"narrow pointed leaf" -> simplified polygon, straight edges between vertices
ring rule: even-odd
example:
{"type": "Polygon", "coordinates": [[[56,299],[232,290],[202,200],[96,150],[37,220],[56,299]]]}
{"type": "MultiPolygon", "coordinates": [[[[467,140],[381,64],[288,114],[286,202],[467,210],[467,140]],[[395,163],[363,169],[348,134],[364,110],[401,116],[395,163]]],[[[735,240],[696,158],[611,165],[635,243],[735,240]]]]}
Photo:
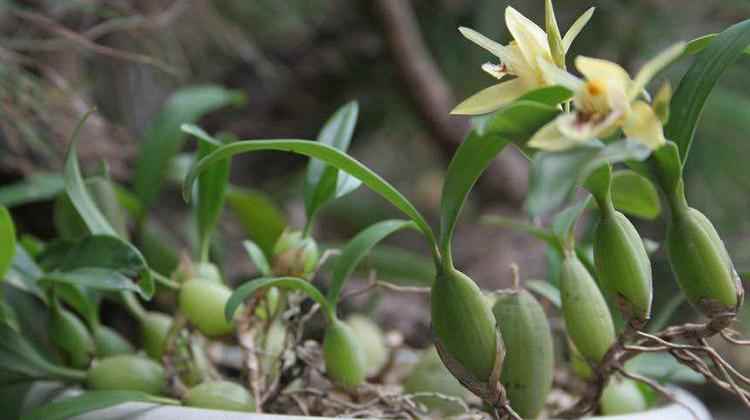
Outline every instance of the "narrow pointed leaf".
{"type": "Polygon", "coordinates": [[[333,269],[330,288],[327,295],[328,301],[335,307],[339,299],[342,290],[346,282],[357,266],[375,245],[393,233],[406,228],[411,228],[416,229],[415,224],[411,221],[397,220],[386,220],[370,226],[359,233],[343,248],[340,255],[336,258],[333,269]]]}
{"type": "Polygon", "coordinates": [[[237,219],[247,235],[261,248],[268,259],[272,256],[274,245],[288,223],[283,212],[271,199],[268,195],[262,192],[235,187],[230,187],[226,194],[226,201],[229,208],[237,219]]]}
{"type": "MultiPolygon", "coordinates": [[[[357,180],[344,172],[339,172],[336,168],[332,167],[317,159],[311,159],[309,164],[305,181],[305,205],[307,216],[310,220],[321,207],[331,200],[339,197],[356,189],[360,184],[357,180]]],[[[357,102],[351,102],[338,109],[320,131],[317,141],[335,148],[343,152],[348,150],[357,121],[359,108],[357,102]]]]}
{"type": "Polygon", "coordinates": [[[553,304],[556,308],[561,309],[561,303],[560,290],[548,281],[536,280],[526,280],[523,284],[524,287],[538,295],[541,296],[553,304]]]}
{"type": "MultiPolygon", "coordinates": [[[[191,187],[197,175],[207,167],[221,160],[230,158],[238,154],[262,150],[274,150],[291,152],[317,158],[357,178],[374,191],[390,202],[414,221],[429,240],[434,243],[434,235],[428,223],[415,207],[397,190],[381,177],[358,161],[333,147],[307,140],[287,139],[277,140],[253,140],[241,141],[220,147],[219,149],[197,162],[188,175],[183,186],[183,197],[189,201],[191,187]]],[[[187,124],[184,128],[189,131],[192,127],[187,124]]]]}
{"type": "MultiPolygon", "coordinates": [[[[198,178],[197,186],[196,215],[200,248],[203,257],[207,256],[213,232],[217,225],[224,206],[225,197],[230,175],[230,160],[225,160],[214,165],[202,173],[198,178]]],[[[219,148],[224,142],[201,139],[198,146],[197,159],[204,157],[219,148]]]]}
{"type": "Polygon", "coordinates": [[[188,87],[175,92],[167,101],[161,111],[147,129],[145,133],[136,167],[134,183],[135,192],[146,209],[153,204],[159,193],[169,161],[179,152],[185,139],[185,135],[180,129],[180,125],[187,122],[193,122],[208,113],[231,104],[241,104],[244,100],[244,96],[237,91],[228,90],[218,86],[208,85],[188,87]]]}
{"type": "Polygon", "coordinates": [[[16,247],[16,238],[15,227],[9,211],[5,207],[0,205],[0,283],[4,279],[5,275],[9,268],[12,262],[16,247]]]}
{"type": "Polygon", "coordinates": [[[243,245],[248,255],[260,273],[264,276],[271,276],[271,270],[270,265],[265,255],[258,245],[254,242],[250,240],[243,241],[243,245]]]}
{"type": "Polygon", "coordinates": [[[625,161],[641,161],[647,158],[651,152],[649,148],[636,141],[626,139],[605,145],[595,142],[561,152],[538,152],[532,160],[530,171],[530,187],[525,206],[531,217],[536,217],[560,206],[571,196],[575,189],[597,168],[608,163],[612,164],[625,161]]]}
{"type": "Polygon", "coordinates": [[[705,104],[711,92],[729,66],[733,64],[743,53],[750,43],[750,20],[745,20],[730,27],[715,37],[710,43],[697,57],[681,81],[673,96],[671,103],[670,121],[665,128],[665,134],[667,138],[675,142],[678,146],[683,165],[687,159],[692,141],[705,104]]]}
{"type": "Polygon", "coordinates": [[[460,145],[448,167],[444,182],[441,203],[441,214],[440,245],[442,253],[450,253],[450,243],[461,210],[473,186],[490,163],[509,142],[525,142],[535,131],[554,117],[559,112],[556,108],[536,102],[524,101],[517,101],[496,113],[488,122],[481,135],[476,130],[469,134],[468,138],[460,145]]]}
{"type": "Polygon", "coordinates": [[[18,182],[0,187],[0,204],[9,207],[41,201],[51,200],[64,190],[64,181],[59,174],[51,174],[37,173],[29,176],[18,182]]]}
{"type": "Polygon", "coordinates": [[[225,316],[227,320],[232,320],[236,311],[239,307],[248,297],[261,290],[270,287],[275,287],[303,292],[321,306],[330,320],[335,319],[335,314],[334,309],[327,299],[322,295],[318,289],[306,280],[294,277],[277,277],[275,278],[261,278],[253,280],[241,286],[234,291],[227,302],[225,308],[225,316]]]}
{"type": "Polygon", "coordinates": [[[52,402],[32,410],[22,417],[21,420],[36,420],[40,419],[51,420],[66,420],[93,411],[107,408],[119,405],[128,402],[153,402],[163,403],[164,399],[140,392],[136,391],[107,390],[105,391],[88,391],[79,396],[52,402]]]}

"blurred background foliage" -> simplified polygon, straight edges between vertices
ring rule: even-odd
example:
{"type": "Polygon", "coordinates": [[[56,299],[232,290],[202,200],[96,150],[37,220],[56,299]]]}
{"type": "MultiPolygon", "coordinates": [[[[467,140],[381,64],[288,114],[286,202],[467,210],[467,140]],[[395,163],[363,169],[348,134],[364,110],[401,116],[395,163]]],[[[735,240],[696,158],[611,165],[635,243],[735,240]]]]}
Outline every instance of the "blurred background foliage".
{"type": "MultiPolygon", "coordinates": [[[[396,185],[434,220],[438,208],[442,172],[468,124],[447,114],[456,101],[493,82],[479,68],[490,56],[461,37],[455,28],[466,25],[504,43],[508,38],[502,12],[509,4],[536,22],[543,22],[543,1],[465,0],[213,0],[0,0],[0,184],[8,184],[33,174],[59,172],[72,128],[81,116],[94,105],[99,109],[84,130],[79,154],[90,173],[101,170],[103,160],[115,181],[130,185],[141,140],[169,96],[179,88],[199,84],[215,84],[244,93],[246,102],[204,116],[200,124],[213,132],[228,131],[241,138],[313,138],[327,117],[344,102],[357,99],[361,113],[350,152],[396,185]]],[[[750,156],[750,77],[750,58],[744,57],[734,66],[709,99],[687,167],[688,193],[692,205],[707,214],[721,232],[739,269],[750,270],[750,172],[745,165],[750,156]]],[[[615,60],[631,71],[656,52],[678,40],[687,40],[719,30],[750,16],[750,3],[744,0],[556,0],[555,5],[563,31],[586,7],[597,6],[594,18],[575,43],[571,55],[585,54],[615,60]]],[[[522,219],[521,201],[526,187],[526,161],[518,154],[507,150],[481,181],[457,234],[456,262],[489,289],[510,284],[509,263],[518,262],[523,278],[545,277],[545,247],[520,233],[487,228],[477,223],[479,214],[499,214],[522,219]]],[[[233,184],[269,194],[292,225],[300,226],[303,213],[301,191],[305,159],[278,153],[262,153],[244,157],[232,165],[233,184]]],[[[322,241],[335,244],[370,223],[398,213],[374,195],[362,189],[326,208],[316,234],[322,241]]],[[[160,196],[153,216],[162,238],[187,247],[187,239],[176,228],[189,217],[174,185],[160,196]]],[[[20,230],[44,239],[54,235],[51,202],[42,201],[13,208],[20,230]]],[[[226,218],[221,243],[228,271],[235,276],[252,270],[241,256],[242,220],[226,218]]],[[[654,255],[658,306],[677,291],[661,250],[654,255]]],[[[418,237],[397,234],[390,255],[395,272],[406,263],[397,249],[422,250],[418,237]]],[[[412,315],[408,325],[424,325],[426,312],[389,314],[388,305],[381,305],[384,322],[397,326],[412,315]]],[[[662,220],[638,224],[646,236],[658,241],[665,234],[662,220]]],[[[690,60],[684,60],[654,81],[654,87],[667,77],[675,87],[690,60]]],[[[684,306],[678,313],[689,318],[694,313],[684,306]]],[[[738,356],[750,369],[750,355],[738,356]]],[[[388,258],[388,251],[374,258],[388,258]]]]}

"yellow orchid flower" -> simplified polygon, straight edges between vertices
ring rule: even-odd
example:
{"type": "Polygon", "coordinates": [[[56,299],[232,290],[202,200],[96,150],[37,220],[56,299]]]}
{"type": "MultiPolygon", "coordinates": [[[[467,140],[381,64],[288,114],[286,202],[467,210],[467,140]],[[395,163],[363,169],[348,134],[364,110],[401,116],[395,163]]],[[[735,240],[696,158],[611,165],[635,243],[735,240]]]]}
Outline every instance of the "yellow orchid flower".
{"type": "Polygon", "coordinates": [[[662,125],[662,121],[649,103],[639,97],[649,97],[644,88],[655,75],[684,52],[687,43],[678,43],[667,49],[645,64],[633,80],[622,67],[609,61],[581,56],[576,58],[575,66],[585,79],[580,79],[538,57],[538,63],[548,84],[565,86],[574,92],[573,103],[576,111],[564,113],[540,129],[527,144],[531,147],[553,151],[566,149],[578,144],[597,138],[607,137],[620,127],[627,137],[640,141],[654,150],[665,143],[662,125]]]}
{"type": "Polygon", "coordinates": [[[483,90],[460,103],[451,113],[455,115],[477,115],[492,112],[521,96],[528,91],[549,85],[539,64],[539,59],[564,67],[564,54],[592,16],[594,8],[587,10],[571,27],[561,40],[551,5],[551,0],[547,0],[547,33],[512,7],[506,7],[505,18],[506,25],[514,40],[507,45],[502,45],[469,28],[463,27],[458,28],[462,35],[499,58],[499,64],[485,63],[481,68],[494,77],[504,81],[483,90]],[[502,80],[507,76],[516,76],[511,80],[502,80]]]}

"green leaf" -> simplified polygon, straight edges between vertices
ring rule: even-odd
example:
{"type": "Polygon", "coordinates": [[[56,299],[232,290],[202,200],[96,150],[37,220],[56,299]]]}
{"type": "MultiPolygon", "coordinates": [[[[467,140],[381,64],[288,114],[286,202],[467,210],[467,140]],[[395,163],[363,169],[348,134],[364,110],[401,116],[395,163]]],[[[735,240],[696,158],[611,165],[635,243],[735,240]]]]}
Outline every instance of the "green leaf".
{"type": "MultiPolygon", "coordinates": [[[[685,53],[687,55],[692,55],[697,54],[703,51],[714,39],[718,34],[716,33],[712,33],[694,39],[688,42],[686,46],[685,53]]],[[[746,47],[743,51],[744,54],[750,54],[750,47],[746,47]]]]}
{"type": "Polygon", "coordinates": [[[128,402],[147,402],[164,403],[166,399],[153,396],[137,391],[106,390],[102,391],[88,391],[81,395],[52,402],[32,410],[22,417],[21,420],[65,420],[82,415],[88,412],[107,408],[119,405],[128,402]]]}
{"type": "Polygon", "coordinates": [[[81,286],[93,290],[113,292],[126,291],[138,292],[142,294],[141,289],[127,277],[115,270],[100,268],[82,268],[64,272],[49,272],[39,279],[40,285],[60,283],[81,286]]]}
{"type": "Polygon", "coordinates": [[[632,359],[625,364],[626,370],[634,373],[643,375],[654,379],[661,383],[672,383],[701,384],[705,383],[704,376],[681,364],[670,355],[665,353],[644,353],[632,359]]]}
{"type": "MultiPolygon", "coordinates": [[[[198,176],[197,191],[196,216],[198,231],[198,237],[202,260],[207,261],[210,247],[212,233],[215,229],[224,206],[225,195],[229,181],[230,171],[230,160],[227,159],[216,164],[202,173],[198,176]]],[[[203,158],[220,147],[224,143],[205,136],[199,136],[200,141],[198,146],[197,159],[203,158]]]]}
{"type": "Polygon", "coordinates": [[[622,170],[614,173],[612,178],[611,191],[613,204],[618,210],[631,215],[645,219],[652,220],[656,218],[661,212],[661,204],[658,192],[652,182],[647,178],[631,170],[622,170]]]}
{"type": "MultiPolygon", "coordinates": [[[[135,277],[149,276],[149,268],[144,257],[135,247],[118,237],[106,235],[91,235],[76,241],[60,241],[50,244],[40,256],[39,261],[48,271],[65,272],[81,269],[101,269],[120,273],[118,282],[122,276],[135,277]]],[[[143,288],[144,284],[142,282],[137,286],[129,280],[131,287],[138,290],[141,295],[148,296],[154,291],[143,288]]],[[[110,286],[103,286],[111,290],[110,286]]]]}
{"type": "Polygon", "coordinates": [[[327,295],[327,299],[335,308],[337,304],[342,290],[346,281],[361,261],[369,252],[374,246],[391,234],[405,228],[410,228],[417,229],[416,225],[411,221],[397,220],[386,220],[370,226],[359,233],[342,249],[341,253],[336,259],[332,274],[330,288],[327,295]]]}
{"type": "Polygon", "coordinates": [[[589,205],[593,199],[589,195],[586,199],[582,200],[578,203],[569,207],[555,215],[552,225],[552,230],[554,234],[558,239],[558,243],[564,245],[562,247],[569,246],[572,250],[575,244],[574,232],[576,223],[583,212],[589,205]]]}
{"type": "Polygon", "coordinates": [[[244,240],[243,245],[247,253],[251,260],[255,265],[258,270],[262,275],[267,277],[271,275],[271,268],[267,258],[263,252],[258,245],[254,242],[250,240],[244,240]]]}
{"type": "Polygon", "coordinates": [[[444,258],[450,261],[451,243],[454,230],[461,210],[474,184],[498,153],[511,141],[524,143],[535,131],[554,117],[559,112],[556,108],[535,102],[521,100],[513,103],[494,114],[481,130],[474,130],[459,147],[449,165],[444,181],[441,203],[440,232],[440,249],[444,258]]]}
{"type": "Polygon", "coordinates": [[[88,228],[92,234],[104,234],[116,236],[117,234],[96,205],[88,191],[80,169],[77,154],[78,133],[90,114],[86,114],[80,122],[73,135],[65,161],[64,179],[65,183],[65,189],[69,198],[88,228]]]}
{"type": "Polygon", "coordinates": [[[227,192],[226,199],[228,206],[234,214],[247,235],[262,249],[267,258],[272,258],[273,248],[278,238],[287,226],[286,218],[283,212],[272,200],[268,195],[262,192],[232,186],[227,192]]]}
{"type": "MultiPolygon", "coordinates": [[[[210,165],[238,154],[262,150],[275,150],[295,153],[317,158],[333,166],[354,176],[391,203],[413,220],[431,243],[435,244],[434,234],[428,223],[417,209],[397,190],[381,177],[358,161],[333,147],[307,140],[283,139],[279,140],[250,140],[237,142],[223,146],[200,161],[192,168],[183,186],[183,197],[189,201],[191,187],[197,175],[210,165]]],[[[195,127],[187,124],[184,129],[189,132],[195,127]]]]}
{"type": "Polygon", "coordinates": [[[69,369],[54,365],[46,359],[19,333],[5,324],[0,324],[0,385],[6,385],[12,383],[25,382],[33,380],[84,380],[85,372],[69,369]]]}
{"type": "Polygon", "coordinates": [[[530,176],[530,186],[525,205],[528,212],[532,217],[537,217],[549,211],[558,207],[570,197],[576,188],[595,170],[600,166],[608,163],[612,164],[629,160],[640,161],[646,159],[650,154],[650,149],[644,145],[636,141],[626,139],[605,145],[598,142],[593,142],[560,152],[538,152],[531,161],[530,176]]]}
{"type": "Polygon", "coordinates": [[[657,174],[657,178],[662,187],[668,194],[672,192],[682,178],[682,165],[677,144],[668,141],[665,145],[655,151],[650,159],[658,169],[657,174]]]}
{"type": "MultiPolygon", "coordinates": [[[[66,157],[64,174],[65,182],[65,188],[69,198],[90,231],[94,235],[105,235],[117,237],[117,233],[112,227],[96,205],[88,191],[80,170],[77,154],[78,133],[88,115],[81,120],[75,131],[66,157]]],[[[149,269],[145,269],[140,273],[139,285],[144,297],[150,298],[154,291],[154,282],[149,269]]],[[[129,243],[122,241],[131,249],[131,253],[138,256],[147,268],[145,260],[137,249],[129,243]]]]}
{"type": "Polygon", "coordinates": [[[557,238],[548,230],[530,223],[499,215],[488,215],[481,218],[480,223],[513,230],[519,232],[526,233],[538,239],[553,245],[557,244],[557,238]]]}
{"type": "Polygon", "coordinates": [[[284,277],[268,278],[266,277],[253,280],[242,285],[233,292],[226,304],[225,309],[225,316],[227,320],[232,320],[236,311],[243,302],[250,296],[262,289],[270,287],[275,287],[303,292],[321,306],[330,321],[336,318],[334,307],[329,302],[320,292],[317,288],[307,281],[303,279],[294,277],[284,277]]]}
{"type": "Polygon", "coordinates": [[[0,238],[2,238],[0,241],[0,283],[4,278],[5,274],[10,267],[15,253],[16,243],[16,236],[14,223],[8,210],[4,206],[0,205],[0,238]]]}
{"type": "Polygon", "coordinates": [[[64,181],[59,174],[49,174],[40,173],[33,174],[16,183],[6,185],[0,188],[0,204],[9,207],[41,201],[45,201],[50,200],[56,196],[64,190],[64,181]]]}
{"type": "MultiPolygon", "coordinates": [[[[344,172],[339,172],[336,168],[329,166],[317,159],[311,159],[307,171],[305,182],[305,205],[308,221],[312,219],[318,210],[329,201],[344,195],[354,190],[362,183],[344,172]]],[[[351,102],[338,109],[322,128],[318,136],[317,142],[331,146],[343,152],[348,150],[357,120],[359,108],[357,102],[351,102]]]]}
{"type": "Polygon", "coordinates": [[[436,275],[435,267],[432,261],[428,258],[415,252],[392,246],[379,245],[371,250],[367,260],[367,268],[376,271],[379,278],[387,280],[394,283],[410,286],[431,286],[435,279],[436,275]]]}
{"type": "Polygon", "coordinates": [[[95,203],[109,223],[120,237],[127,239],[128,235],[126,216],[124,209],[121,206],[113,183],[108,177],[100,176],[96,176],[86,180],[86,185],[95,203]]]}
{"type": "Polygon", "coordinates": [[[143,205],[144,209],[148,209],[155,201],[160,191],[169,161],[179,152],[185,139],[185,135],[180,129],[181,124],[196,121],[204,115],[231,104],[241,104],[244,100],[244,96],[239,92],[212,85],[187,87],[177,91],[169,98],[160,112],[146,130],[141,146],[140,154],[136,166],[134,184],[135,192],[143,205]]]}
{"type": "Polygon", "coordinates": [[[525,288],[537,294],[552,303],[556,308],[561,309],[561,301],[560,290],[548,281],[538,280],[527,280],[522,284],[525,288]]]}
{"type": "Polygon", "coordinates": [[[687,159],[694,136],[702,111],[711,92],[729,66],[733,64],[743,53],[750,43],[750,20],[745,20],[728,28],[711,40],[709,45],[699,54],[681,81],[673,96],[671,103],[670,121],[665,128],[665,134],[667,138],[675,142],[678,146],[683,166],[687,159]]]}
{"type": "Polygon", "coordinates": [[[176,269],[179,263],[179,257],[176,251],[178,247],[172,233],[151,222],[147,222],[141,229],[139,240],[139,244],[140,250],[150,268],[163,275],[168,276],[176,269]]]}
{"type": "Polygon", "coordinates": [[[24,248],[17,244],[15,252],[10,269],[7,273],[5,282],[13,287],[31,294],[43,300],[47,300],[37,283],[37,279],[44,273],[34,261],[32,257],[28,254],[24,248]]]}

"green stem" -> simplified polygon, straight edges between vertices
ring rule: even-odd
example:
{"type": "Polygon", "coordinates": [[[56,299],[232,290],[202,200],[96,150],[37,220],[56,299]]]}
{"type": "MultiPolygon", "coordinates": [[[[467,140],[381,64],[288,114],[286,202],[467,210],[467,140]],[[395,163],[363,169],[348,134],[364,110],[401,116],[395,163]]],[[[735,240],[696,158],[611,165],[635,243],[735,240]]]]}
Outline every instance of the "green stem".
{"type": "Polygon", "coordinates": [[[152,269],[151,274],[155,278],[156,282],[164,286],[173,290],[179,290],[181,286],[178,282],[172,280],[153,270],[152,269]]]}
{"type": "Polygon", "coordinates": [[[140,303],[132,292],[123,292],[121,296],[122,296],[123,302],[126,309],[133,317],[140,321],[144,318],[146,314],[146,310],[140,303]]]}
{"type": "Polygon", "coordinates": [[[87,377],[87,372],[82,370],[75,369],[59,366],[55,366],[49,370],[52,377],[52,379],[56,379],[68,382],[84,382],[87,377]]]}

